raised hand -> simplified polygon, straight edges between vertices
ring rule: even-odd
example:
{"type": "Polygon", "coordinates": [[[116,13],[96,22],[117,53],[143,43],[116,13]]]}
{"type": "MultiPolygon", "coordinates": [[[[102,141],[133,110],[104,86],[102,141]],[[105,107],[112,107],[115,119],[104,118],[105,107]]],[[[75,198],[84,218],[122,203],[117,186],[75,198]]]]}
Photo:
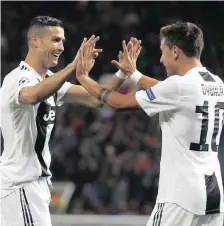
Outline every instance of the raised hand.
{"type": "Polygon", "coordinates": [[[76,71],[76,75],[77,77],[85,75],[88,75],[93,66],[95,62],[94,58],[94,54],[101,52],[103,51],[100,49],[95,49],[95,42],[93,41],[88,42],[87,40],[87,42],[83,42],[81,47],[79,51],[78,63],[77,64],[76,71]]]}
{"type": "Polygon", "coordinates": [[[136,70],[136,62],[140,53],[142,48],[141,45],[141,41],[136,39],[137,38],[131,38],[127,46],[125,41],[122,42],[123,52],[121,50],[119,53],[119,58],[118,56],[119,61],[113,60],[111,63],[114,65],[124,73],[129,76],[136,70]]]}
{"type": "Polygon", "coordinates": [[[76,68],[77,63],[79,60],[80,56],[80,52],[82,48],[83,48],[85,44],[89,44],[93,46],[94,47],[93,49],[93,53],[92,57],[95,58],[98,56],[98,53],[102,52],[102,49],[95,49],[95,46],[96,44],[99,40],[100,39],[99,36],[95,37],[95,35],[92,35],[88,40],[85,38],[84,38],[82,43],[75,57],[75,58],[72,63],[73,63],[76,68]]]}

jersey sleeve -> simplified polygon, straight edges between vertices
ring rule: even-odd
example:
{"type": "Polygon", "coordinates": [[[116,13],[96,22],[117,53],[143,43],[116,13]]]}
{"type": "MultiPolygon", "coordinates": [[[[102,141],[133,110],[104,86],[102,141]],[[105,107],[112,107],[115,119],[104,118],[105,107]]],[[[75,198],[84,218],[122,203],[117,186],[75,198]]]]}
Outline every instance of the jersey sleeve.
{"type": "Polygon", "coordinates": [[[57,99],[56,104],[57,106],[61,106],[63,103],[62,98],[65,94],[67,91],[72,85],[70,82],[65,82],[62,87],[58,90],[57,95],[57,99]]]}
{"type": "Polygon", "coordinates": [[[181,101],[179,90],[178,81],[178,77],[180,76],[172,76],[150,88],[145,90],[138,91],[136,94],[136,99],[142,109],[150,116],[152,116],[158,113],[172,110],[176,110],[180,108],[181,106],[181,101]]]}
{"type": "Polygon", "coordinates": [[[15,81],[14,86],[12,90],[12,92],[14,92],[12,96],[12,102],[14,102],[19,105],[22,104],[19,101],[19,94],[21,89],[25,87],[32,86],[34,86],[39,83],[39,81],[36,76],[31,73],[27,72],[22,72],[24,73],[19,73],[17,79],[15,81]]]}
{"type": "MultiPolygon", "coordinates": [[[[64,96],[67,91],[72,85],[70,82],[65,82],[62,86],[57,92],[57,97],[56,104],[57,106],[61,106],[63,104],[62,97],[64,96]]],[[[49,76],[53,76],[55,74],[51,71],[49,69],[47,73],[49,76]]]]}

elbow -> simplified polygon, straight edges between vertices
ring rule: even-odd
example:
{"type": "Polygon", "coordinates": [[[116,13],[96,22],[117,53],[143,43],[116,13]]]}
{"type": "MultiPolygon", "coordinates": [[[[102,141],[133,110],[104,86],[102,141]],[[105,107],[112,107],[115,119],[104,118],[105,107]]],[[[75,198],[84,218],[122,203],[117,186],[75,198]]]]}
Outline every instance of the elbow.
{"type": "Polygon", "coordinates": [[[32,96],[26,96],[21,99],[20,100],[21,103],[26,104],[34,105],[38,103],[39,102],[37,98],[32,96]]]}
{"type": "Polygon", "coordinates": [[[38,103],[39,102],[38,97],[30,92],[27,91],[22,89],[20,92],[19,97],[19,102],[23,104],[29,104],[34,105],[38,103]]]}

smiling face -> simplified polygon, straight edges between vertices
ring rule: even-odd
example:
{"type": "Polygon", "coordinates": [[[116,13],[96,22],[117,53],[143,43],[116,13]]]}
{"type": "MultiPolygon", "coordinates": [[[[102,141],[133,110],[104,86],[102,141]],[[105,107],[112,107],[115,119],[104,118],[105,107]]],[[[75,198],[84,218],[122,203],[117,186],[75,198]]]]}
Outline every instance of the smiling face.
{"type": "Polygon", "coordinates": [[[43,28],[42,29],[41,35],[32,37],[32,45],[35,49],[36,54],[37,54],[42,62],[43,66],[46,68],[50,68],[55,66],[58,64],[58,60],[60,55],[64,50],[64,43],[65,39],[64,34],[64,30],[62,27],[56,26],[51,26],[43,28]]]}
{"type": "Polygon", "coordinates": [[[160,47],[162,55],[161,54],[160,62],[165,68],[167,72],[167,76],[171,76],[176,74],[177,73],[178,59],[180,49],[176,46],[173,46],[171,49],[166,45],[165,40],[164,38],[163,40],[162,38],[160,47]]]}

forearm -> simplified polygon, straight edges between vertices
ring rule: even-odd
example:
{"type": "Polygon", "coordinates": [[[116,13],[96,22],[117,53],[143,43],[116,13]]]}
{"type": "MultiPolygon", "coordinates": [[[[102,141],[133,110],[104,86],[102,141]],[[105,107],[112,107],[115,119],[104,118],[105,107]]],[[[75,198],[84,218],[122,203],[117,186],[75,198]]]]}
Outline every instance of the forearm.
{"type": "Polygon", "coordinates": [[[153,78],[146,76],[142,74],[138,71],[137,70],[135,71],[131,74],[130,78],[134,83],[139,85],[140,86],[144,89],[147,89],[152,87],[158,83],[160,81],[153,78]]]}
{"type": "Polygon", "coordinates": [[[20,102],[25,103],[29,103],[34,104],[46,99],[53,94],[58,91],[68,78],[70,74],[74,71],[74,65],[70,64],[68,66],[56,73],[54,75],[47,78],[43,81],[32,87],[26,87],[21,90],[20,95],[20,102]]]}
{"type": "Polygon", "coordinates": [[[143,75],[140,80],[139,80],[137,84],[143,88],[143,89],[147,89],[152,87],[158,83],[160,81],[153,78],[143,75]]]}
{"type": "Polygon", "coordinates": [[[110,94],[109,99],[107,94],[105,94],[103,102],[108,104],[110,106],[114,108],[119,108],[120,103],[123,96],[123,95],[114,91],[110,90],[109,90],[100,85],[96,82],[87,76],[80,76],[78,79],[81,85],[94,97],[98,99],[99,95],[102,94],[102,91],[110,91],[107,93],[110,94]],[[104,90],[102,89],[104,88],[104,90]]]}
{"type": "Polygon", "coordinates": [[[110,89],[116,91],[118,91],[120,87],[121,87],[125,80],[126,79],[121,79],[116,76],[116,74],[112,76],[106,83],[102,84],[102,87],[105,88],[110,89]]]}

